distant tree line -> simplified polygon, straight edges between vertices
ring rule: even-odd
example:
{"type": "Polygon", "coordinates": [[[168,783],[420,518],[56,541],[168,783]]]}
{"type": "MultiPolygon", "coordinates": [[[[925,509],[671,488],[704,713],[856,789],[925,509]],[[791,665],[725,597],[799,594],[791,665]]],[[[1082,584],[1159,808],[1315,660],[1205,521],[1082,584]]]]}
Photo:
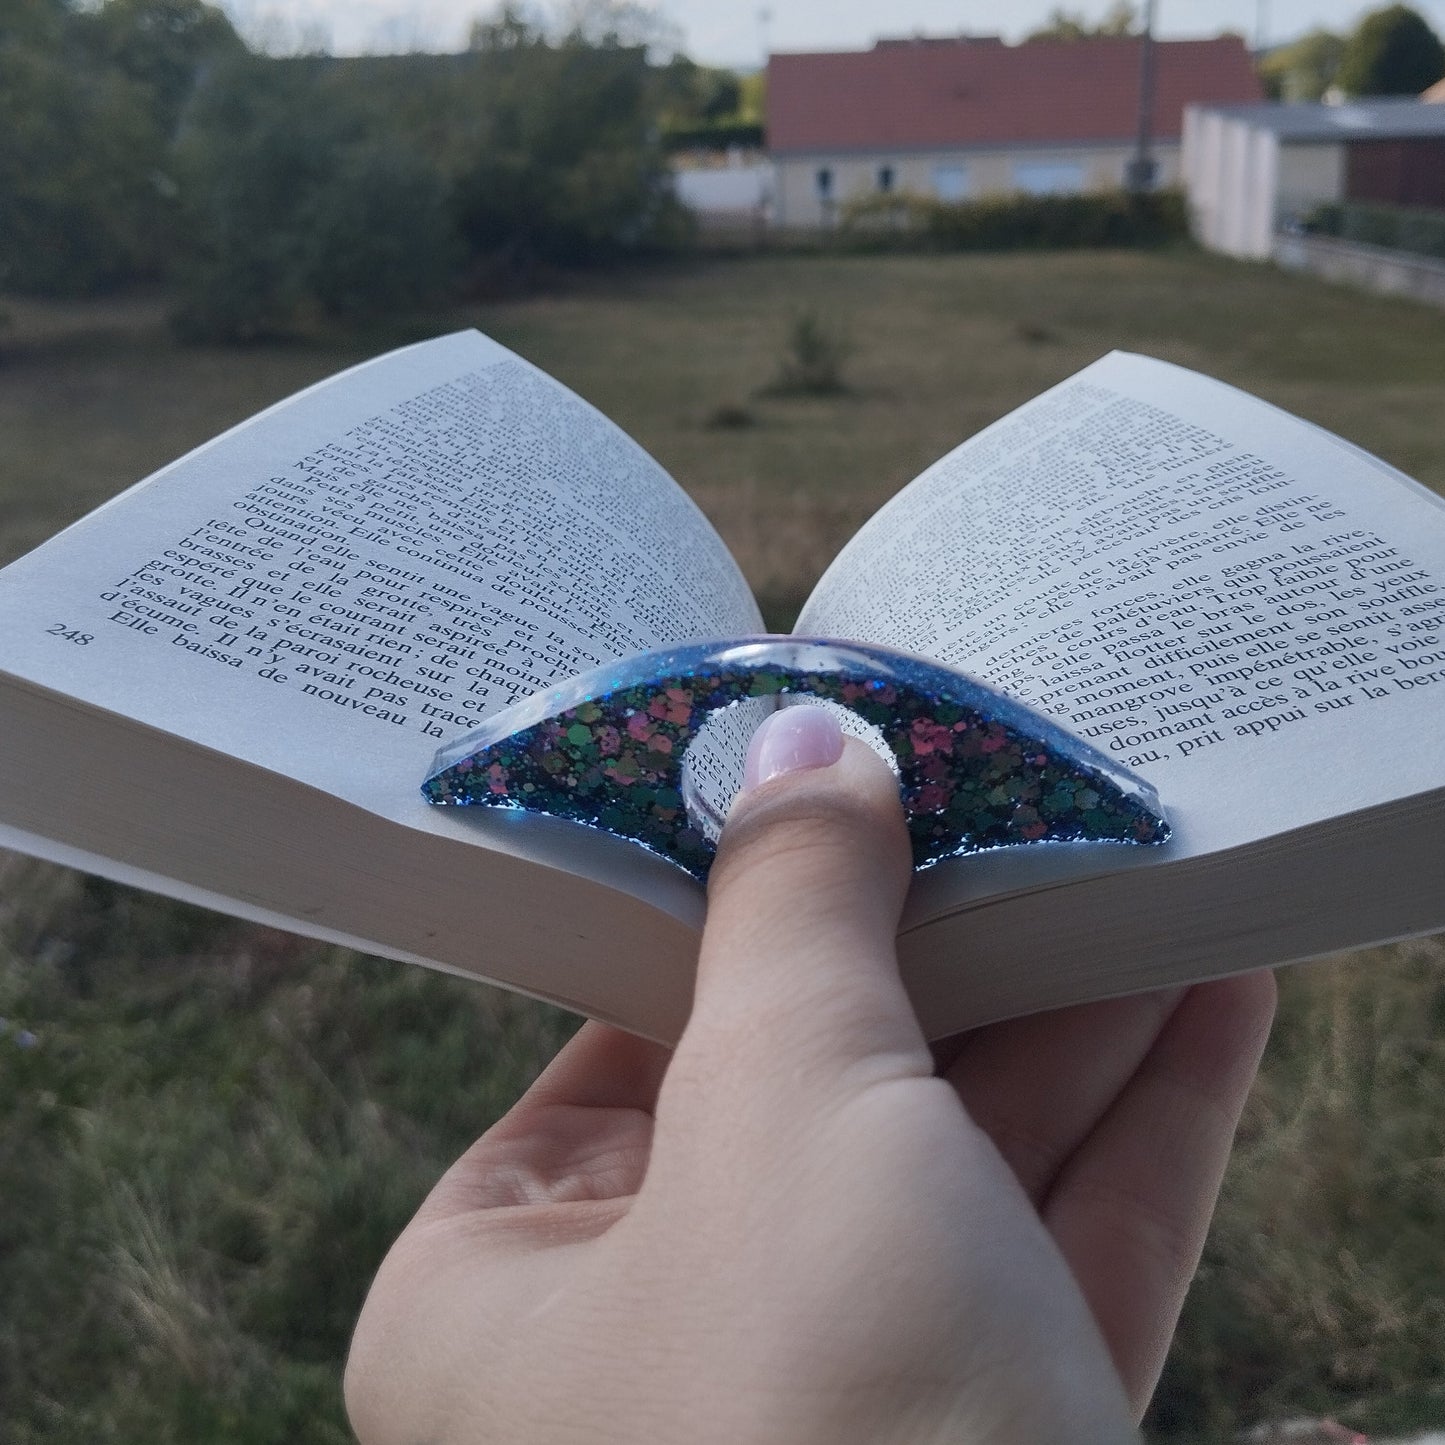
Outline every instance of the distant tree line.
{"type": "Polygon", "coordinates": [[[1445,46],[1420,13],[1400,3],[1367,14],[1347,36],[1319,27],[1292,44],[1275,49],[1262,57],[1258,68],[1270,97],[1288,101],[1317,101],[1334,92],[1344,96],[1409,96],[1418,95],[1445,75],[1445,46]]]}
{"type": "MultiPolygon", "coordinates": [[[[1317,27],[1293,43],[1275,48],[1259,58],[1259,73],[1270,98],[1291,101],[1318,101],[1333,91],[1346,96],[1417,95],[1445,76],[1445,47],[1420,13],[1401,3],[1367,13],[1348,36],[1317,27]]],[[[1126,0],[1116,0],[1099,21],[1091,21],[1083,13],[1055,6],[1044,24],[1026,38],[1073,41],[1134,35],[1141,31],[1141,6],[1126,0]]]]}
{"type": "Polygon", "coordinates": [[[1137,7],[1126,0],[1115,0],[1101,20],[1092,23],[1082,12],[1073,12],[1057,6],[1050,13],[1044,24],[1027,35],[1026,40],[1056,40],[1073,41],[1100,38],[1113,38],[1129,36],[1137,33],[1141,25],[1137,7]]]}
{"type": "Polygon", "coordinates": [[[562,32],[549,31],[511,7],[474,27],[469,49],[454,55],[272,57],[252,52],[219,9],[200,0],[5,0],[0,15],[0,290],[81,295],[139,280],[165,279],[176,288],[178,324],[193,336],[238,339],[282,332],[320,316],[351,318],[424,306],[457,286],[509,284],[549,267],[584,265],[684,244],[689,224],[669,185],[663,137],[665,126],[703,125],[738,111],[737,81],[678,57],[663,65],[649,59],[644,9],[608,4],[578,6],[562,32]]]}

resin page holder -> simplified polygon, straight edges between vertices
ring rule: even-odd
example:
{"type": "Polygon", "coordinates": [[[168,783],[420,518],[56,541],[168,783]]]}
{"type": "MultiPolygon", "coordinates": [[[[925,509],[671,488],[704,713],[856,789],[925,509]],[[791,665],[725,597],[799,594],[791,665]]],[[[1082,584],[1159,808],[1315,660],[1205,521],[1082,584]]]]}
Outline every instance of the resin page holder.
{"type": "Polygon", "coordinates": [[[766,699],[818,700],[846,707],[883,736],[898,775],[916,869],[968,853],[1041,842],[1110,841],[1128,844],[1162,844],[1171,832],[1153,787],[1044,715],[967,675],[892,649],[826,639],[769,636],[685,645],[648,652],[602,666],[499,711],[463,738],[439,750],[421,791],[434,804],[511,808],[558,816],[632,840],[705,881],[723,819],[689,760],[689,750],[712,716],[739,704],[766,699]]]}

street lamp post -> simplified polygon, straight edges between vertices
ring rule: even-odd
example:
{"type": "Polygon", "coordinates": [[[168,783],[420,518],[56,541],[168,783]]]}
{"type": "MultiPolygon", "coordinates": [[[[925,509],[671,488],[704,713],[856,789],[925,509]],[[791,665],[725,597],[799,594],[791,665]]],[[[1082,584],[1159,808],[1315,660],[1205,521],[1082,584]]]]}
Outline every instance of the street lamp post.
{"type": "Polygon", "coordinates": [[[1126,186],[1131,192],[1145,193],[1153,190],[1157,179],[1157,163],[1152,153],[1152,117],[1154,93],[1155,59],[1153,35],[1155,0],[1145,0],[1140,66],[1138,124],[1135,153],[1126,167],[1126,186]]]}

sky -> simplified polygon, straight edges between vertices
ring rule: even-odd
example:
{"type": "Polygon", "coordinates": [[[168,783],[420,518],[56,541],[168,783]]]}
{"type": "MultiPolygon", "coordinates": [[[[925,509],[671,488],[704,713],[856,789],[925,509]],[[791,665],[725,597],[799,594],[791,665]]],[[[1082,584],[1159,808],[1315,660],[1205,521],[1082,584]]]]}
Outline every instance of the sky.
{"type": "MultiPolygon", "coordinates": [[[[758,65],[767,51],[866,49],[879,35],[997,33],[1015,41],[1044,20],[1057,0],[887,0],[747,0],[739,5],[722,0],[648,0],[681,36],[681,49],[700,63],[746,67],[758,65]]],[[[487,0],[220,0],[247,37],[271,50],[322,48],[340,53],[454,49],[462,45],[473,17],[497,8],[487,0]]],[[[1318,25],[1344,32],[1373,4],[1350,0],[1156,0],[1156,34],[1165,38],[1208,36],[1229,29],[1272,44],[1291,39],[1318,25]]],[[[1412,0],[1438,33],[1445,35],[1445,0],[1412,0]]],[[[1097,18],[1109,9],[1108,0],[1075,0],[1063,8],[1097,18]]],[[[537,8],[556,11],[557,3],[545,0],[537,8]]]]}

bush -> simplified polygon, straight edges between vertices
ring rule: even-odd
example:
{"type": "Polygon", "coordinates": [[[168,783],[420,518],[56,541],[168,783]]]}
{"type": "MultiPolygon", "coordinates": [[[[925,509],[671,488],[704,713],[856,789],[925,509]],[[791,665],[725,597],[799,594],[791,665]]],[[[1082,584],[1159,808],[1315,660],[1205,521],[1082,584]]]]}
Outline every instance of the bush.
{"type": "Polygon", "coordinates": [[[434,167],[400,140],[376,140],[364,114],[335,83],[337,73],[324,61],[246,61],[217,76],[200,102],[181,154],[183,198],[191,238],[188,259],[180,269],[181,297],[175,319],[181,334],[196,340],[244,340],[290,332],[313,315],[353,318],[396,313],[438,297],[450,278],[456,250],[444,182],[434,167]]]}
{"type": "Polygon", "coordinates": [[[1015,194],[954,203],[911,194],[870,196],[844,205],[839,237],[843,244],[868,249],[924,249],[942,251],[980,251],[1142,246],[1156,246],[1188,236],[1187,212],[1183,194],[1172,190],[1141,195],[1117,191],[1097,193],[1040,196],[1015,194]]]}
{"type": "MultiPolygon", "coordinates": [[[[536,268],[592,264],[635,253],[679,248],[690,236],[691,219],[674,195],[658,130],[664,98],[644,45],[582,24],[555,40],[513,11],[475,29],[473,51],[453,56],[269,57],[249,53],[221,11],[200,0],[30,0],[0,21],[0,286],[19,291],[80,294],[145,277],[174,276],[181,289],[177,326],[192,338],[238,340],[292,332],[318,314],[355,319],[413,309],[440,295],[469,249],[476,273],[524,274],[536,268]]],[[[735,77],[672,67],[697,93],[697,106],[677,122],[713,125],[739,98],[735,77]]]]}
{"type": "Polygon", "coordinates": [[[662,144],[668,152],[695,150],[726,151],[733,148],[761,150],[764,143],[764,127],[759,123],[730,119],[723,121],[685,125],[670,126],[662,132],[662,144]]]}
{"type": "Polygon", "coordinates": [[[0,22],[0,286],[25,293],[78,295],[162,272],[169,261],[175,221],[174,187],[167,150],[195,76],[216,56],[242,48],[224,14],[198,0],[111,0],[96,6],[33,0],[23,7],[9,6],[0,22]]]}
{"type": "Polygon", "coordinates": [[[153,267],[165,198],[154,180],[163,145],[138,87],[121,75],[94,69],[79,56],[0,44],[0,287],[35,294],[85,294],[153,267]]]}
{"type": "Polygon", "coordinates": [[[645,52],[635,48],[589,47],[572,38],[557,45],[525,36],[510,47],[483,53],[488,84],[470,154],[455,175],[454,205],[461,235],[477,258],[525,273],[538,266],[579,266],[681,245],[688,232],[688,216],[676,198],[655,130],[645,52]]]}
{"type": "Polygon", "coordinates": [[[848,390],[843,377],[843,366],[852,349],[851,344],[841,328],[829,323],[815,310],[808,308],[797,312],[790,324],[784,353],[776,378],[765,390],[774,395],[813,396],[835,396],[848,390]]]}
{"type": "Polygon", "coordinates": [[[1445,259],[1445,211],[1361,203],[1333,203],[1320,206],[1305,219],[1305,226],[1308,231],[1351,241],[1445,259]]]}
{"type": "Polygon", "coordinates": [[[374,314],[401,313],[427,305],[442,294],[455,270],[459,251],[449,213],[447,189],[440,175],[413,152],[396,142],[376,141],[353,145],[342,154],[332,175],[302,209],[302,224],[310,240],[304,258],[304,277],[311,293],[328,314],[352,319],[374,314]]]}

